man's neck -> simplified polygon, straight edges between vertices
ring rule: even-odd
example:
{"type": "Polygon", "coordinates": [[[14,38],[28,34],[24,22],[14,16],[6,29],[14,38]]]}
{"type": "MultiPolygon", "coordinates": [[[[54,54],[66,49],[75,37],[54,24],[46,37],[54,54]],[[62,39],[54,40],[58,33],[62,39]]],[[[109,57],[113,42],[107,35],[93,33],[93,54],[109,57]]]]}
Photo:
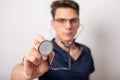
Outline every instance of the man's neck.
{"type": "Polygon", "coordinates": [[[75,47],[74,40],[73,40],[69,42],[60,40],[60,39],[55,38],[55,42],[62,48],[66,51],[68,51],[69,48],[75,47]]]}

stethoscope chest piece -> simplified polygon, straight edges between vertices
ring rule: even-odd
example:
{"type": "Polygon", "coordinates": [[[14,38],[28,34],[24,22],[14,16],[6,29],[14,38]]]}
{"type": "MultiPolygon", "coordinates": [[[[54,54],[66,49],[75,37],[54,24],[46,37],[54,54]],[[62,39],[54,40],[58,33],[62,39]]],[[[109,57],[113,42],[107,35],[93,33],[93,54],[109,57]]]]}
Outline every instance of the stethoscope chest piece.
{"type": "Polygon", "coordinates": [[[41,42],[38,48],[39,53],[43,56],[48,56],[53,50],[53,46],[52,42],[48,40],[43,40],[45,41],[41,42]]]}

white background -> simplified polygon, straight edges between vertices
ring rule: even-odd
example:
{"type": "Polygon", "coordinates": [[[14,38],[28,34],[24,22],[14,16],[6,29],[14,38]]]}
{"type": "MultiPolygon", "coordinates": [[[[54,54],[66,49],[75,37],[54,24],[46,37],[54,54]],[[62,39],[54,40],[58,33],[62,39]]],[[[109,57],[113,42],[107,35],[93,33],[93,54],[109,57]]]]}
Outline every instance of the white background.
{"type": "MultiPolygon", "coordinates": [[[[41,34],[47,39],[51,39],[52,37],[49,31],[51,27],[50,22],[51,18],[50,9],[50,3],[54,0],[0,0],[0,55],[0,80],[10,80],[10,79],[9,75],[13,67],[13,66],[22,61],[22,59],[27,51],[31,45],[35,35],[37,34],[41,34]]],[[[85,44],[91,48],[93,57],[94,59],[96,71],[91,75],[92,80],[120,80],[120,29],[120,0],[76,0],[80,5],[81,8],[80,13],[81,24],[85,26],[83,31],[78,38],[77,41],[85,44]]]]}

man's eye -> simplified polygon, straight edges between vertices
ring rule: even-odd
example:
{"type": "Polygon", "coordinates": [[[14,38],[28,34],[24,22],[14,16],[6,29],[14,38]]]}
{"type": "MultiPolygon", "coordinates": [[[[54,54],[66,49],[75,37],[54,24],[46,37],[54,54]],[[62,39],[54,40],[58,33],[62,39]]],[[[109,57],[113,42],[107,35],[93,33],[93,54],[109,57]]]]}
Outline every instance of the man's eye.
{"type": "Polygon", "coordinates": [[[71,19],[70,22],[78,22],[80,20],[76,19],[71,19]]]}
{"type": "Polygon", "coordinates": [[[57,21],[62,23],[66,21],[65,19],[58,19],[57,21]]]}

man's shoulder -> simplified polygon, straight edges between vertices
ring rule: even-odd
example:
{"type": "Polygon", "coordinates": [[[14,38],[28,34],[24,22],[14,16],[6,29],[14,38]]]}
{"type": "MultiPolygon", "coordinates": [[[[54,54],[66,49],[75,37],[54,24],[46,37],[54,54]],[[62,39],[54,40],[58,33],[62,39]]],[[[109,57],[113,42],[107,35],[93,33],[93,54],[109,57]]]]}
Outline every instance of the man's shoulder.
{"type": "Polygon", "coordinates": [[[86,51],[89,51],[90,53],[91,50],[89,46],[85,44],[76,42],[76,44],[77,44],[81,47],[86,51]]]}

